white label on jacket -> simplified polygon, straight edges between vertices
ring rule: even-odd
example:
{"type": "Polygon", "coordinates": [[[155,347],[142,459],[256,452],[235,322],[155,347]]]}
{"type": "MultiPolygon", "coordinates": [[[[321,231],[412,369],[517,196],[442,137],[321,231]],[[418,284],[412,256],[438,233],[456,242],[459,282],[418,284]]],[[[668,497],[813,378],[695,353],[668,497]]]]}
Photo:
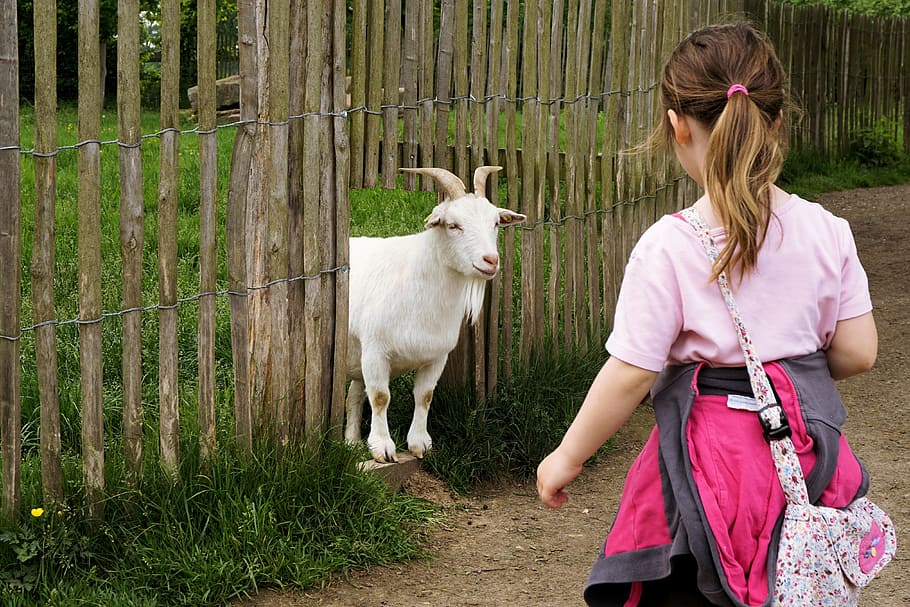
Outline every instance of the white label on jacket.
{"type": "Polygon", "coordinates": [[[727,404],[728,408],[757,412],[762,408],[758,401],[751,397],[733,394],[727,395],[727,404]]]}

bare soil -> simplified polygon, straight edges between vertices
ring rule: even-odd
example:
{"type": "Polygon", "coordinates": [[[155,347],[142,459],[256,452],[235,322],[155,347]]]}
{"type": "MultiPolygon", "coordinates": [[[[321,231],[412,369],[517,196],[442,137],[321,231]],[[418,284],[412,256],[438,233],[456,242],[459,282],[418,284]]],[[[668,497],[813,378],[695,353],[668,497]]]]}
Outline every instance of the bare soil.
{"type": "MultiPolygon", "coordinates": [[[[467,497],[453,497],[442,482],[421,471],[413,475],[404,489],[443,505],[447,523],[431,530],[428,559],[351,573],[318,591],[265,591],[236,607],[422,607],[473,606],[500,607],[519,605],[538,607],[583,605],[580,593],[591,565],[615,514],[625,474],[654,423],[652,409],[643,405],[617,435],[615,449],[586,471],[570,487],[570,502],[560,511],[547,510],[537,499],[533,483],[496,486],[467,497]]],[[[901,186],[828,193],[818,200],[828,208],[851,222],[860,256],[869,276],[880,340],[879,360],[871,372],[840,383],[841,392],[849,412],[845,433],[873,478],[869,496],[890,514],[898,529],[899,557],[863,593],[861,607],[910,607],[910,432],[910,349],[906,344],[910,330],[910,184],[901,186]]]]}

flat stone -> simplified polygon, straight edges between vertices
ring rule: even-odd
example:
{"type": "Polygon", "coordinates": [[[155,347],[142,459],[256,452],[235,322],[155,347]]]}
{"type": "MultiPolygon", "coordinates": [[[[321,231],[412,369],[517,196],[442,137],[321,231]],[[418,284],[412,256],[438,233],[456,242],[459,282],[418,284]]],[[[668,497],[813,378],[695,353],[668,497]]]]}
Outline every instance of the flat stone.
{"type": "Polygon", "coordinates": [[[378,475],[395,491],[399,490],[412,474],[419,470],[422,464],[422,460],[406,452],[398,452],[396,455],[399,462],[381,463],[371,460],[364,461],[359,464],[361,469],[378,475]]]}

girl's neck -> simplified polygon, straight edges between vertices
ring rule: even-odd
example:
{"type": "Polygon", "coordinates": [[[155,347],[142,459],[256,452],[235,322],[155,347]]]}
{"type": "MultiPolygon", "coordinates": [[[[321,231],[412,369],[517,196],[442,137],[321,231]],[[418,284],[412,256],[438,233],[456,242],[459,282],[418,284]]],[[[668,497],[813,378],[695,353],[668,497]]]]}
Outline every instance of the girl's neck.
{"type": "MultiPolygon", "coordinates": [[[[707,224],[711,229],[722,227],[719,215],[716,211],[708,198],[707,194],[703,194],[693,205],[699,212],[702,216],[707,224]]],[[[771,208],[772,212],[785,203],[789,195],[776,185],[772,185],[771,192],[771,208]]]]}

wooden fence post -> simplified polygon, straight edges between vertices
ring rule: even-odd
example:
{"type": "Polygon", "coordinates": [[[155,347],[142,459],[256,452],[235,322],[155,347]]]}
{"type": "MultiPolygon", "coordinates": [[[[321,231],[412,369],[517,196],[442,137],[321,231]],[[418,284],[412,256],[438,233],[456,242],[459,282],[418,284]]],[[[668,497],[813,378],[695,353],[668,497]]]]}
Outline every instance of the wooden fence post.
{"type": "Polygon", "coordinates": [[[0,260],[0,284],[4,285],[5,294],[0,300],[0,391],[0,437],[2,441],[2,516],[8,520],[14,520],[18,513],[20,501],[21,414],[19,345],[20,323],[20,214],[19,113],[17,4],[9,0],[4,0],[0,5],[0,191],[4,192],[3,201],[0,205],[0,260]]]}
{"type": "Polygon", "coordinates": [[[241,124],[238,128],[232,152],[225,232],[230,295],[232,355],[234,376],[234,393],[235,439],[240,452],[251,453],[253,445],[253,420],[251,390],[249,325],[249,278],[246,258],[247,238],[247,210],[252,162],[252,154],[256,130],[255,122],[258,114],[258,79],[256,27],[253,0],[238,0],[238,39],[241,80],[241,124]]]}
{"type": "Polygon", "coordinates": [[[177,261],[177,221],[179,145],[178,117],[179,97],[179,46],[180,0],[163,0],[161,4],[162,65],[160,121],[161,130],[158,195],[158,253],[160,314],[159,337],[159,445],[161,465],[172,476],[176,476],[179,460],[179,408],[177,340],[177,290],[176,283],[177,261]]]}
{"type": "Polygon", "coordinates": [[[78,193],[79,222],[78,227],[79,293],[80,305],[80,335],[83,479],[90,515],[97,518],[102,514],[104,483],[104,455],[101,310],[100,159],[100,117],[101,103],[99,86],[100,70],[98,54],[99,24],[99,6],[97,0],[80,0],[78,21],[79,69],[78,138],[84,144],[79,148],[78,165],[79,174],[78,193]]]}
{"type": "Polygon", "coordinates": [[[288,305],[288,231],[289,223],[288,188],[289,43],[289,23],[290,11],[289,0],[268,0],[268,42],[269,50],[267,62],[269,99],[268,104],[269,136],[268,243],[268,274],[270,285],[271,338],[270,349],[272,363],[271,374],[271,413],[267,417],[272,425],[269,431],[276,449],[283,450],[288,445],[290,428],[290,396],[291,398],[288,305]]]}
{"type": "Polygon", "coordinates": [[[120,190],[120,241],[123,270],[123,294],[122,301],[125,312],[122,318],[122,350],[124,455],[128,475],[132,484],[137,485],[142,473],[143,446],[142,405],[141,314],[138,310],[142,305],[142,259],[144,244],[144,208],[142,171],[139,72],[139,0],[122,0],[118,5],[117,65],[118,80],[117,108],[119,132],[120,190]]]}
{"type": "Polygon", "coordinates": [[[214,457],[216,449],[215,405],[215,294],[218,261],[217,256],[216,215],[217,180],[216,85],[216,8],[214,0],[199,0],[197,10],[197,41],[198,125],[200,173],[200,277],[199,282],[200,294],[198,317],[198,411],[200,454],[204,464],[209,464],[214,457]]]}
{"type": "Polygon", "coordinates": [[[35,55],[35,228],[32,259],[32,294],[35,323],[48,323],[36,329],[36,351],[41,407],[40,438],[43,495],[46,502],[63,502],[63,490],[58,371],[54,295],[55,237],[57,113],[56,79],[57,17],[55,0],[39,0],[34,3],[35,55]]]}

